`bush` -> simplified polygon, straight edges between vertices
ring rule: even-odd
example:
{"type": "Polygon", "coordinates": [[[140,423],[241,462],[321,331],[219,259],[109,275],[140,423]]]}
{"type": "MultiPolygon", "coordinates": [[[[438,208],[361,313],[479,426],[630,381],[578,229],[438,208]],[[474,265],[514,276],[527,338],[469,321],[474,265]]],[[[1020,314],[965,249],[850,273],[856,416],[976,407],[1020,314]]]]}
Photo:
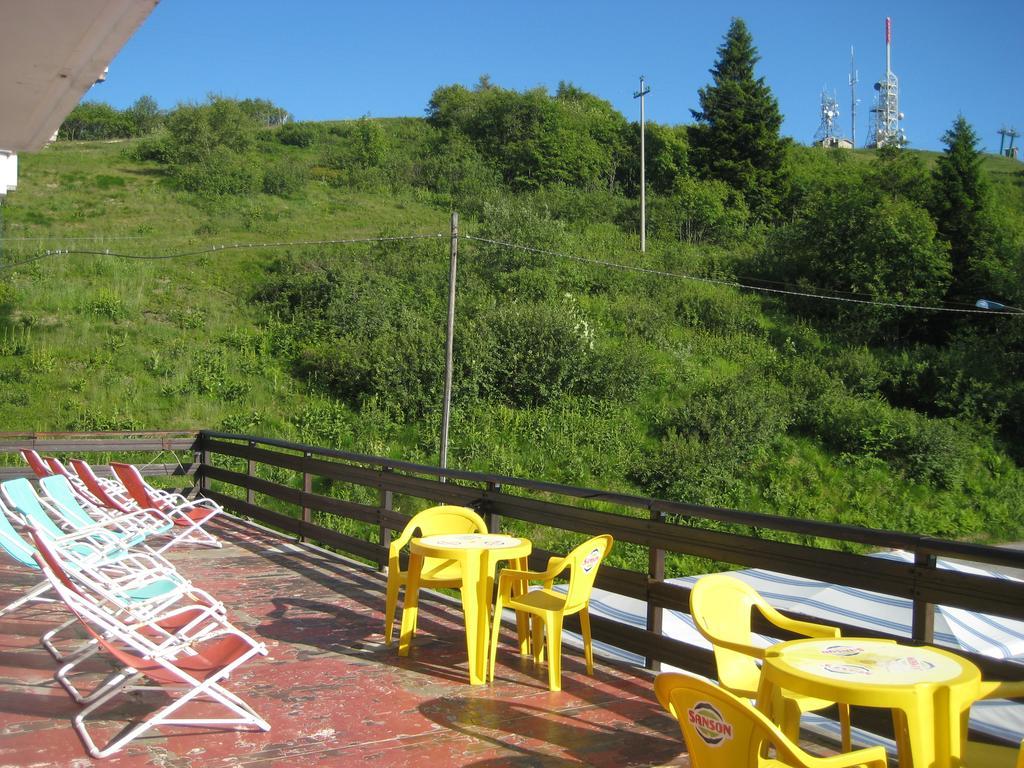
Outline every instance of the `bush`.
{"type": "Polygon", "coordinates": [[[879,458],[911,479],[950,489],[959,488],[965,480],[970,459],[971,434],[963,423],[953,419],[931,419],[913,411],[893,408],[878,397],[852,396],[841,389],[833,388],[814,403],[811,411],[814,424],[813,434],[833,449],[846,453],[879,458]]]}
{"type": "Polygon", "coordinates": [[[310,147],[322,141],[325,135],[325,130],[321,124],[308,122],[295,122],[282,125],[276,132],[276,137],[282,144],[304,148],[310,147]]]}
{"type": "Polygon", "coordinates": [[[489,367],[494,392],[509,404],[518,407],[534,407],[543,404],[560,395],[577,393],[587,381],[595,359],[593,330],[571,303],[564,307],[553,303],[500,304],[482,320],[491,332],[494,347],[489,367]]]}
{"type": "Polygon", "coordinates": [[[192,162],[178,165],[174,168],[173,175],[179,187],[187,191],[210,195],[232,195],[253,194],[263,189],[263,173],[261,165],[256,158],[246,154],[235,153],[223,147],[216,147],[202,161],[192,162]]]}
{"type": "Polygon", "coordinates": [[[274,164],[266,168],[263,179],[263,191],[268,194],[286,197],[297,193],[304,187],[309,175],[306,167],[298,162],[283,161],[274,164]]]}

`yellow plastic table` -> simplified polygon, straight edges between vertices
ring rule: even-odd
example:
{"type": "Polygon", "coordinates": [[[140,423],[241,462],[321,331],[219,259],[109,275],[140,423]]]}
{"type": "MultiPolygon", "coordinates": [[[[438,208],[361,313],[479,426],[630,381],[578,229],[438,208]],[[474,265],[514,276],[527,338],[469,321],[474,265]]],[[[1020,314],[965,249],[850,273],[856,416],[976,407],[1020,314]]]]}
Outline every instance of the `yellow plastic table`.
{"type": "Polygon", "coordinates": [[[904,733],[897,733],[901,768],[952,768],[960,766],[967,735],[966,726],[970,705],[981,693],[981,672],[972,662],[948,651],[928,646],[914,647],[879,639],[840,638],[836,639],[803,639],[780,643],[766,649],[757,704],[764,711],[770,711],[778,689],[785,689],[855,706],[882,707],[894,710],[894,721],[904,733]]]}
{"type": "Polygon", "coordinates": [[[526,569],[532,544],[529,540],[501,534],[466,533],[462,534],[444,534],[412,539],[410,543],[410,557],[399,644],[399,656],[408,655],[416,626],[420,578],[424,557],[454,560],[460,562],[462,577],[461,591],[466,630],[466,640],[470,681],[474,686],[486,683],[486,666],[489,655],[488,649],[491,600],[496,564],[502,560],[513,560],[516,568],[526,569]]]}

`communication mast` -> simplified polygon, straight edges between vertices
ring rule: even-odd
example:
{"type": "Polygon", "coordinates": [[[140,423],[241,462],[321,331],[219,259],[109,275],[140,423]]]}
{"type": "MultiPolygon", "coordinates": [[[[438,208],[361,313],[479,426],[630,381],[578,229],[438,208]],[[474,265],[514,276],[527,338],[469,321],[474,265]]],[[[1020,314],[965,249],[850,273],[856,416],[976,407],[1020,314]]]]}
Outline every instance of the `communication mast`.
{"type": "Polygon", "coordinates": [[[875,83],[876,96],[874,105],[871,110],[871,126],[866,146],[870,148],[879,148],[890,145],[901,146],[906,145],[907,139],[899,124],[904,116],[899,110],[899,90],[898,79],[891,69],[891,48],[892,32],[891,17],[885,17],[886,69],[883,79],[875,83]]]}
{"type": "Polygon", "coordinates": [[[839,115],[838,101],[835,94],[829,94],[824,88],[821,93],[821,119],[819,127],[815,135],[815,144],[828,147],[837,146],[840,138],[836,135],[836,126],[839,115]]]}
{"type": "Polygon", "coordinates": [[[856,95],[856,86],[858,82],[858,73],[855,68],[854,49],[851,45],[851,59],[849,79],[849,84],[851,91],[850,97],[851,99],[850,105],[851,121],[851,133],[850,137],[852,146],[856,147],[856,106],[858,102],[856,95]]]}

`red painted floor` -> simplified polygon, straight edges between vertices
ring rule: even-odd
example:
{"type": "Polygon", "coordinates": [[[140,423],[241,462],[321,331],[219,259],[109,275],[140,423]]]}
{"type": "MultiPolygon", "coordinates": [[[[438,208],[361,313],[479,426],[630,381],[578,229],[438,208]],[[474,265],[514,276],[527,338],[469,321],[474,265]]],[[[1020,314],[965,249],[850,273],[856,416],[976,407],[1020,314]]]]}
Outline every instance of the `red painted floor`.
{"type": "MultiPolygon", "coordinates": [[[[419,629],[411,657],[399,658],[395,647],[383,646],[384,578],[378,573],[231,520],[215,527],[226,543],[222,550],[180,547],[170,555],[182,573],[229,605],[233,623],[266,642],[271,656],[253,660],[233,675],[227,686],[248,701],[273,727],[269,733],[164,726],[101,762],[113,766],[326,766],[524,768],[555,766],[688,766],[677,724],[656,704],[649,674],[598,659],[594,677],[587,677],[581,656],[567,646],[563,661],[563,692],[548,692],[545,672],[513,650],[513,631],[506,629],[493,685],[469,686],[461,614],[444,599],[421,599],[419,629]]],[[[67,616],[55,606],[35,605],[0,619],[0,767],[86,766],[94,764],[69,723],[78,708],[53,679],[54,661],[38,644],[38,635],[67,616]]],[[[127,720],[168,699],[159,694],[133,694],[97,714],[94,727],[99,736],[116,734],[127,720]]],[[[37,581],[37,575],[0,561],[0,606],[37,581]]],[[[111,666],[98,657],[90,662],[99,679],[111,666]]]]}

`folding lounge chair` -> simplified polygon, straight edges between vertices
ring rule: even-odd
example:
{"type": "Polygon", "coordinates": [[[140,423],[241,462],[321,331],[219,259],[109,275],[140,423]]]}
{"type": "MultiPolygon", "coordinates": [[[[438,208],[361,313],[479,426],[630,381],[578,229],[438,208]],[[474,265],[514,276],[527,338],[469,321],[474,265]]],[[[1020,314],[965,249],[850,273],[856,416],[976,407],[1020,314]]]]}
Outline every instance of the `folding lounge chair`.
{"type": "Polygon", "coordinates": [[[245,702],[222,685],[229,675],[253,656],[267,654],[266,647],[235,628],[224,629],[220,634],[205,637],[184,647],[179,645],[165,646],[155,643],[144,633],[127,625],[98,607],[86,596],[70,588],[49,569],[41,555],[38,561],[60,597],[76,615],[99,646],[123,666],[86,697],[82,696],[68,678],[65,670],[58,671],[56,678],[75,699],[86,699],[90,702],[73,720],[75,728],[91,755],[98,758],[108,756],[152,728],[165,725],[210,726],[252,726],[267,732],[271,726],[245,702]],[[92,713],[122,693],[153,690],[165,692],[184,691],[180,696],[117,736],[103,747],[97,747],[84,722],[92,713]],[[200,697],[218,702],[234,717],[174,717],[178,710],[200,697]],[[153,684],[139,683],[144,677],[153,684]]]}
{"type": "MultiPolygon", "coordinates": [[[[100,608],[132,628],[144,632],[162,647],[173,645],[187,645],[202,637],[232,626],[228,622],[224,605],[202,590],[179,590],[154,604],[150,598],[161,597],[154,593],[153,586],[112,593],[94,574],[75,568],[61,557],[58,550],[34,529],[30,535],[35,548],[33,559],[43,558],[50,572],[70,589],[91,600],[100,608]]],[[[77,623],[77,618],[73,619],[43,635],[40,642],[58,662],[66,662],[65,673],[96,651],[96,644],[91,641],[67,654],[61,653],[52,643],[54,636],[68,626],[77,623]]],[[[78,700],[76,691],[71,693],[80,703],[89,699],[87,695],[78,700]]]]}
{"type": "Polygon", "coordinates": [[[218,504],[209,499],[202,498],[192,502],[179,494],[172,494],[153,488],[146,483],[138,469],[132,465],[128,464],[113,462],[111,468],[124,485],[131,498],[143,509],[155,509],[171,519],[175,525],[185,529],[175,539],[221,548],[221,542],[214,536],[202,528],[203,524],[222,511],[218,504]]]}
{"type": "Polygon", "coordinates": [[[115,481],[104,482],[105,478],[99,477],[88,463],[80,459],[71,459],[70,462],[74,471],[90,493],[97,499],[101,506],[126,514],[139,509],[139,505],[129,496],[123,485],[115,481]]]}
{"type": "Polygon", "coordinates": [[[62,531],[46,513],[27,480],[20,478],[0,484],[0,492],[19,514],[23,515],[27,525],[46,542],[57,548],[70,565],[77,579],[90,579],[96,590],[104,593],[111,601],[125,603],[130,601],[137,611],[148,605],[154,610],[177,599],[184,593],[202,593],[178,572],[174,566],[159,554],[129,549],[101,525],[69,533],[62,531]]]}
{"type": "MultiPolygon", "coordinates": [[[[45,496],[42,500],[49,510],[58,515],[76,530],[99,524],[124,540],[129,548],[135,541],[148,547],[147,539],[166,534],[174,527],[170,521],[161,521],[141,509],[123,513],[97,506],[81,495],[65,476],[56,474],[38,481],[45,496]]],[[[154,550],[159,553],[174,542],[169,542],[165,547],[154,550]]]]}
{"type": "MultiPolygon", "coordinates": [[[[18,533],[14,528],[11,522],[13,515],[9,512],[4,504],[0,500],[0,548],[19,564],[36,571],[38,566],[33,556],[33,550],[18,533]]],[[[0,616],[13,612],[24,605],[34,601],[45,602],[53,601],[42,596],[51,589],[49,582],[45,580],[1,609],[0,616]]]]}
{"type": "MultiPolygon", "coordinates": [[[[51,471],[51,476],[58,475],[65,477],[79,493],[86,497],[92,504],[98,504],[99,502],[88,489],[80,477],[69,469],[56,457],[46,456],[43,460],[51,471]]],[[[119,489],[123,492],[123,487],[119,484],[101,480],[105,487],[108,487],[115,491],[119,489]]],[[[45,478],[37,478],[41,480],[45,478]]]]}

